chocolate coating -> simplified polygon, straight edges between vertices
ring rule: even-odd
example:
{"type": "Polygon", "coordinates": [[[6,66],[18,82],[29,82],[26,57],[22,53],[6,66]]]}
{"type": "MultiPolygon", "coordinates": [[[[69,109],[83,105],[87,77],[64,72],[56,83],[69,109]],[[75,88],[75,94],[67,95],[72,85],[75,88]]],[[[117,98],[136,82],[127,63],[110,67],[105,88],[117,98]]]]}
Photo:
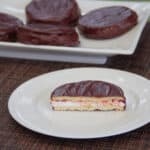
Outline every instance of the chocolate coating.
{"type": "Polygon", "coordinates": [[[72,83],[66,84],[61,86],[57,88],[52,92],[51,97],[60,96],[71,96],[75,97],[77,96],[94,97],[111,97],[115,96],[119,97],[124,97],[124,94],[121,88],[113,84],[101,81],[92,81],[88,80],[90,81],[84,81],[72,83]]]}
{"type": "Polygon", "coordinates": [[[138,17],[135,11],[134,11],[129,8],[122,6],[113,6],[111,7],[106,7],[91,11],[82,17],[80,18],[78,27],[81,33],[85,36],[89,38],[100,39],[107,39],[119,36],[128,31],[137,24],[138,17]]]}
{"type": "Polygon", "coordinates": [[[78,35],[74,28],[70,27],[62,26],[51,25],[41,24],[31,24],[27,25],[19,26],[17,33],[17,38],[19,42],[27,44],[44,45],[50,45],[67,46],[76,46],[79,44],[79,40],[78,35]]]}
{"type": "Polygon", "coordinates": [[[23,24],[22,21],[21,21],[17,18],[8,14],[4,13],[0,13],[0,41],[16,41],[16,34],[18,26],[23,24]]]}
{"type": "Polygon", "coordinates": [[[74,0],[34,0],[26,7],[26,11],[27,19],[28,23],[44,23],[53,24],[72,25],[76,24],[81,14],[80,10],[76,1],[74,0]]]}

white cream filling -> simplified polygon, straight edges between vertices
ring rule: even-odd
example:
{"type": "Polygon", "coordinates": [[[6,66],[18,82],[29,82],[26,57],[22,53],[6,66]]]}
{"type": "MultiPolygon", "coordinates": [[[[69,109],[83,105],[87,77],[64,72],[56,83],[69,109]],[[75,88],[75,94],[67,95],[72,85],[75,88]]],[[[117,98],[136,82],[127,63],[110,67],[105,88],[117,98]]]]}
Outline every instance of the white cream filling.
{"type": "Polygon", "coordinates": [[[57,107],[80,107],[82,105],[78,102],[52,102],[52,106],[57,107]]]}

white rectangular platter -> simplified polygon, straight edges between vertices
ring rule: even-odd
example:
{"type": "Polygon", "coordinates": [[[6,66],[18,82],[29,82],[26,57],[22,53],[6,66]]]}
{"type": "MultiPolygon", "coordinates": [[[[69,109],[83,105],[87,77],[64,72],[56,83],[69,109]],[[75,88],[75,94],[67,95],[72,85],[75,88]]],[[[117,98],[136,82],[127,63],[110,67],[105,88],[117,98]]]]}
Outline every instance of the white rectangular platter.
{"type": "MultiPolygon", "coordinates": [[[[18,43],[0,42],[0,56],[3,57],[21,58],[30,59],[57,61],[73,62],[88,63],[102,64],[106,62],[107,57],[115,55],[130,55],[134,53],[138,42],[149,16],[150,12],[150,2],[118,2],[110,1],[88,0],[77,0],[82,11],[82,15],[89,11],[98,8],[106,6],[110,6],[119,5],[126,6],[135,10],[139,17],[138,23],[132,30],[125,34],[119,37],[113,39],[105,40],[95,40],[87,39],[80,35],[80,41],[81,43],[79,47],[66,47],[60,46],[28,45],[18,43]]],[[[18,17],[25,22],[26,19],[25,14],[25,6],[32,0],[12,0],[14,1],[6,0],[1,0],[0,8],[1,12],[5,12],[13,15],[18,17]]]]}

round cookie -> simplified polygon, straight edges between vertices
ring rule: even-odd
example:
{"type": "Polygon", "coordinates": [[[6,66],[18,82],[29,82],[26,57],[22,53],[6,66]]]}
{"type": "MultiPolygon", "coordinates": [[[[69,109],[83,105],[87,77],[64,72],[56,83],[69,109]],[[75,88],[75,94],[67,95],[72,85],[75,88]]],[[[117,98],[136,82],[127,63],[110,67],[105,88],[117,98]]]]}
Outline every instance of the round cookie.
{"type": "Polygon", "coordinates": [[[111,7],[106,7],[95,10],[92,11],[81,17],[79,21],[78,27],[80,31],[85,37],[95,39],[107,39],[116,37],[121,35],[128,31],[136,25],[138,21],[138,17],[135,11],[123,6],[113,6],[111,7]]]}
{"type": "Polygon", "coordinates": [[[74,0],[33,0],[26,8],[27,22],[30,23],[41,23],[65,25],[73,25],[77,24],[78,20],[81,15],[81,13],[78,5],[76,1],[74,0]]]}
{"type": "Polygon", "coordinates": [[[31,24],[27,25],[19,26],[17,33],[17,38],[19,42],[27,44],[44,45],[49,45],[66,46],[77,46],[79,43],[79,38],[77,33],[74,28],[70,27],[62,26],[51,25],[39,24],[31,24]]]}
{"type": "Polygon", "coordinates": [[[9,42],[14,41],[16,41],[16,33],[18,26],[23,24],[22,21],[21,21],[17,18],[11,15],[4,13],[0,13],[0,41],[11,41],[9,42]]]}

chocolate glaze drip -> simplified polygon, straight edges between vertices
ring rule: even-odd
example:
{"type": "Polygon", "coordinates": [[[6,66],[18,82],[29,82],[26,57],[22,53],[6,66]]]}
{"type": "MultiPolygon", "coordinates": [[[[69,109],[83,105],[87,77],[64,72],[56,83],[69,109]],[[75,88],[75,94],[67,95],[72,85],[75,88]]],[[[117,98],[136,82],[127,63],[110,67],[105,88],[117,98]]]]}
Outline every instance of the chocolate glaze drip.
{"type": "Polygon", "coordinates": [[[51,96],[51,97],[60,96],[79,96],[96,97],[100,97],[117,96],[124,97],[124,96],[123,92],[121,88],[113,84],[101,81],[94,81],[88,80],[90,81],[84,81],[73,83],[66,84],[59,87],[54,90],[51,96]]]}

